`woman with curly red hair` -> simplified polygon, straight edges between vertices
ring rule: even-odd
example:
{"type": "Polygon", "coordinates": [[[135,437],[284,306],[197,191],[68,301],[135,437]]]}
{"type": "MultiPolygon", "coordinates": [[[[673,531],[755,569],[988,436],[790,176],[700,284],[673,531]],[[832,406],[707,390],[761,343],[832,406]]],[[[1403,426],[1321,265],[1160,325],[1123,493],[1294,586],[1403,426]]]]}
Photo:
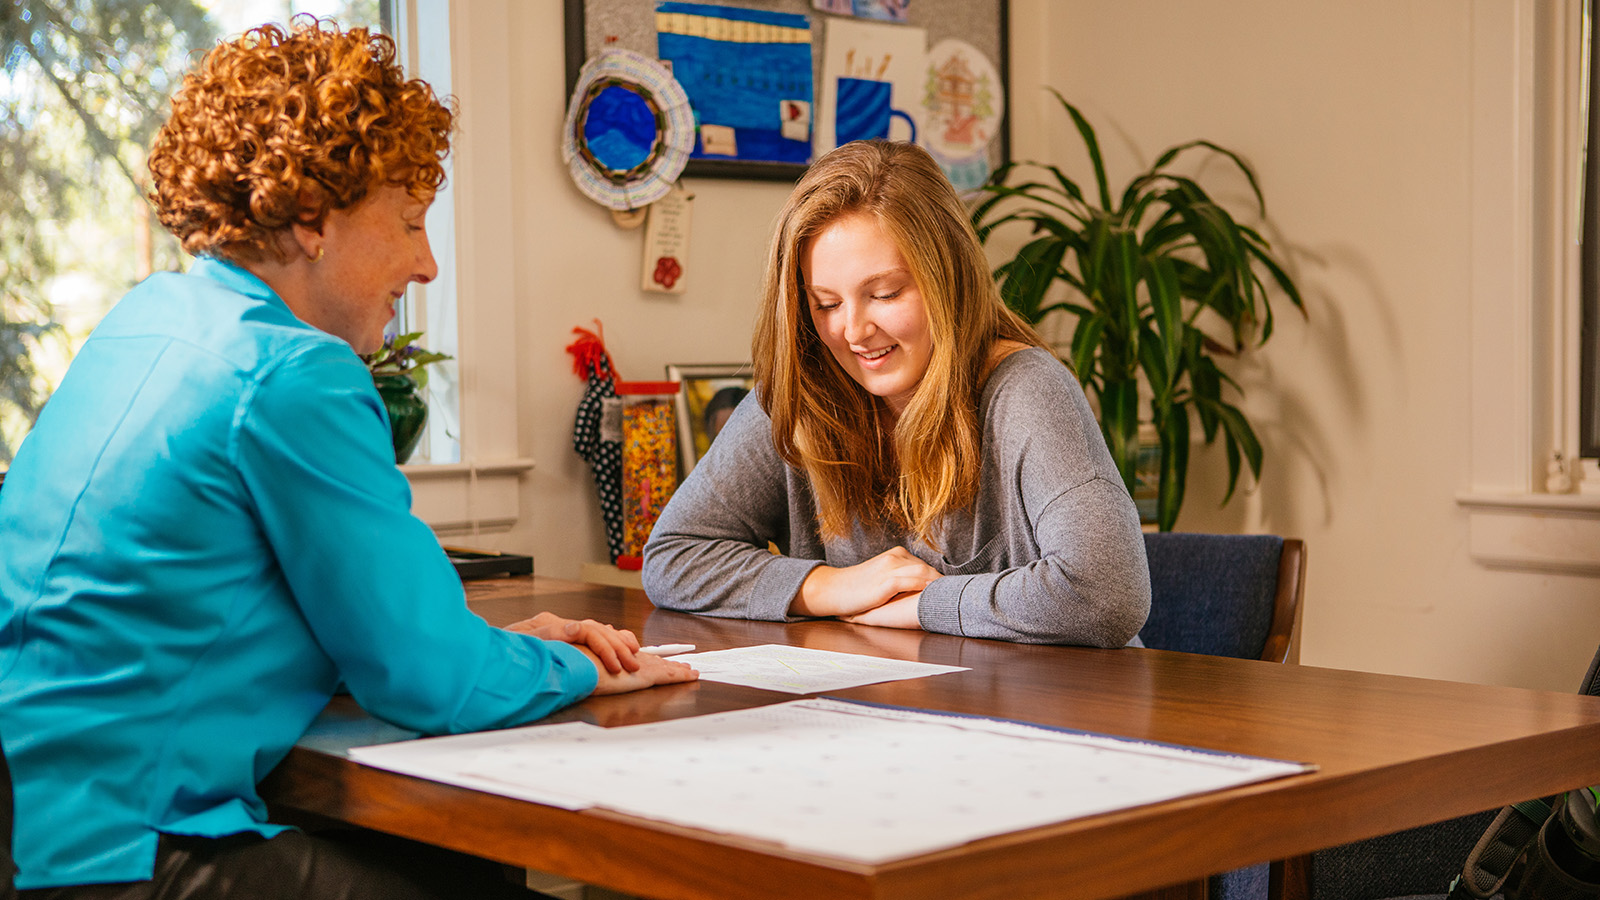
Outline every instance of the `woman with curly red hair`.
{"type": "Polygon", "coordinates": [[[341,682],[367,710],[414,732],[445,733],[523,724],[586,696],[694,678],[689,667],[640,653],[633,634],[546,614],[500,631],[468,612],[456,573],[426,525],[410,515],[409,485],[394,464],[385,412],[359,354],[377,349],[406,285],[436,276],[424,216],[440,183],[454,113],[423,81],[405,79],[389,37],[301,18],[289,31],[266,25],[213,49],[184,80],[149,159],[160,220],[199,258],[187,274],[159,273],[129,292],[89,338],[9,470],[0,506],[0,740],[14,780],[16,885],[25,897],[415,897],[527,895],[481,860],[304,833],[269,824],[255,786],[299,738],[341,682]]]}

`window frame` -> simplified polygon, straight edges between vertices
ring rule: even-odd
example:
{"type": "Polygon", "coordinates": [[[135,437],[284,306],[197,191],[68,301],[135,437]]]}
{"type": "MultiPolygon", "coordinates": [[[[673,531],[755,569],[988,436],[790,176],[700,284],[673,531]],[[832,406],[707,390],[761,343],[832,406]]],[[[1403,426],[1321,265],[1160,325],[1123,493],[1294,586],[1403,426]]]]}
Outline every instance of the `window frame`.
{"type": "Polygon", "coordinates": [[[1581,3],[1543,4],[1536,0],[1472,0],[1472,57],[1470,369],[1467,386],[1471,410],[1468,485],[1456,498],[1469,521],[1469,550],[1474,559],[1485,566],[1600,576],[1600,473],[1586,460],[1585,492],[1569,493],[1577,471],[1579,297],[1578,196],[1583,143],[1582,96],[1581,3]]]}
{"type": "Polygon", "coordinates": [[[1584,3],[1582,34],[1584,41],[1581,97],[1585,110],[1582,120],[1585,124],[1581,254],[1581,295],[1578,330],[1579,386],[1577,452],[1580,458],[1591,459],[1600,457],[1600,397],[1596,394],[1600,381],[1600,153],[1587,152],[1593,135],[1600,134],[1600,104],[1594,96],[1600,82],[1594,75],[1594,49],[1600,42],[1600,18],[1596,18],[1591,0],[1584,3]]]}
{"type": "Polygon", "coordinates": [[[461,113],[452,142],[448,196],[430,211],[429,229],[441,275],[420,289],[414,310],[431,333],[448,331],[438,309],[440,297],[453,296],[457,344],[451,352],[444,340],[432,346],[456,354],[460,389],[458,462],[409,464],[401,467],[413,486],[413,512],[444,536],[506,530],[520,518],[520,479],[535,463],[519,453],[519,413],[516,364],[512,200],[507,191],[492,188],[512,182],[510,47],[501,16],[485,5],[447,0],[396,0],[404,13],[397,20],[408,71],[457,99],[461,113]]]}

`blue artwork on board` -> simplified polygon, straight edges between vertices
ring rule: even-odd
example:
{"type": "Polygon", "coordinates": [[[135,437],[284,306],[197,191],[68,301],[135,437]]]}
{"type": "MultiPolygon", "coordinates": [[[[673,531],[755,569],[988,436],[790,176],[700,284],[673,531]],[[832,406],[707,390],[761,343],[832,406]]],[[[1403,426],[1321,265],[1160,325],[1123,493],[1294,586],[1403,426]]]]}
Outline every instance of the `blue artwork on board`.
{"type": "Polygon", "coordinates": [[[813,0],[813,6],[819,10],[837,15],[896,22],[906,22],[910,0],[813,0]]]}
{"type": "Polygon", "coordinates": [[[811,114],[813,95],[813,68],[810,20],[804,15],[688,2],[657,2],[658,53],[687,93],[695,114],[698,136],[691,159],[808,164],[811,158],[811,114]]]}
{"type": "Polygon", "coordinates": [[[613,172],[628,172],[649,161],[654,151],[658,136],[658,125],[655,113],[649,102],[638,93],[626,86],[615,84],[602,88],[590,102],[584,124],[584,138],[591,153],[604,168],[613,172]]]}
{"type": "Polygon", "coordinates": [[[835,123],[836,143],[840,145],[857,140],[889,139],[891,119],[899,117],[909,128],[909,142],[915,143],[917,139],[916,122],[907,112],[890,107],[893,85],[889,82],[862,78],[840,77],[837,81],[835,123]]]}

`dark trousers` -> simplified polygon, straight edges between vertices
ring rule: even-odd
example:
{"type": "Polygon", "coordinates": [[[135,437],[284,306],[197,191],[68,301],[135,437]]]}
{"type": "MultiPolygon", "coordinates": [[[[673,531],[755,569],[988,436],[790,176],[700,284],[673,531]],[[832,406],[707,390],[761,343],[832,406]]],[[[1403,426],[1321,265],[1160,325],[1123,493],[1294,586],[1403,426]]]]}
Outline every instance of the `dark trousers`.
{"type": "Polygon", "coordinates": [[[507,879],[506,869],[496,863],[373,832],[357,831],[330,831],[313,834],[291,830],[268,840],[250,832],[217,839],[165,835],[160,840],[153,878],[148,881],[27,890],[18,892],[21,900],[264,900],[270,898],[317,900],[526,900],[542,897],[507,879]]]}

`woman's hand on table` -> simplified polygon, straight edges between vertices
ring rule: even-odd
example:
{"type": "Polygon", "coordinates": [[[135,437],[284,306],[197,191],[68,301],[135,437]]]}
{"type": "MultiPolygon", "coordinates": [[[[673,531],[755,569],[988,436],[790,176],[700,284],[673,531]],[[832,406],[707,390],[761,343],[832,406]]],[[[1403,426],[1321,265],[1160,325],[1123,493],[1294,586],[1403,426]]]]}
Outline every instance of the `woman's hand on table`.
{"type": "Polygon", "coordinates": [[[922,594],[918,592],[900,595],[884,604],[854,615],[840,617],[843,621],[855,624],[906,629],[921,629],[918,603],[922,594]]]}
{"type": "Polygon", "coordinates": [[[630,631],[614,627],[591,619],[571,620],[544,611],[534,617],[507,626],[507,630],[530,635],[542,639],[569,643],[587,651],[601,665],[603,674],[615,675],[638,672],[641,667],[638,638],[630,631]]]}
{"type": "MultiPolygon", "coordinates": [[[[920,594],[921,590],[941,576],[938,571],[902,547],[895,547],[854,566],[839,568],[820,566],[810,572],[791,603],[790,613],[804,616],[835,616],[854,622],[854,617],[897,601],[907,595],[920,594]]],[[[887,615],[896,620],[904,620],[903,609],[887,615]]],[[[913,601],[911,619],[915,628],[915,605],[913,601]]]]}
{"type": "Polygon", "coordinates": [[[699,673],[686,664],[644,652],[635,656],[639,666],[633,671],[610,672],[587,647],[579,644],[578,649],[594,662],[598,671],[598,681],[593,695],[619,694],[655,686],[693,681],[699,679],[699,673]]]}

